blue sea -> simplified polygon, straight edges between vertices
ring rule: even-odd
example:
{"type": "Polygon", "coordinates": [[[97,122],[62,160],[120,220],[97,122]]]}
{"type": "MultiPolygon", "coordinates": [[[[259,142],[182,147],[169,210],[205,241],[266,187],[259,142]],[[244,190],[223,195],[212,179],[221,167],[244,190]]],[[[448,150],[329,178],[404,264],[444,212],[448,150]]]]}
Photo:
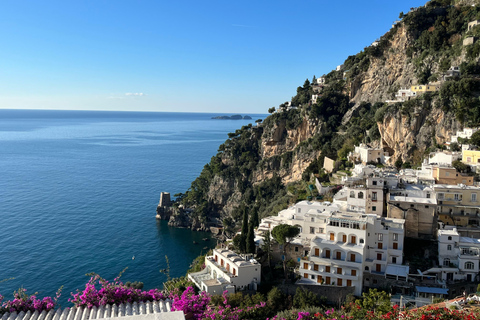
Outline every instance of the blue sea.
{"type": "Polygon", "coordinates": [[[57,289],[63,285],[62,305],[68,306],[69,293],[83,288],[89,277],[84,275],[94,271],[110,281],[128,266],[121,280],[145,282],[145,289],[161,287],[167,277],[158,271],[167,267],[165,256],[170,260],[170,276],[175,277],[184,275],[193,259],[215,245],[215,240],[203,241],[211,234],[169,227],[165,221],[156,221],[155,216],[160,192],[166,191],[172,194],[185,191],[231,132],[266,115],[251,115],[254,120],[214,120],[210,118],[221,114],[31,110],[0,110],[0,279],[15,278],[0,283],[0,293],[8,299],[18,287],[26,288],[28,293],[38,292],[39,296],[54,295],[57,289]]]}

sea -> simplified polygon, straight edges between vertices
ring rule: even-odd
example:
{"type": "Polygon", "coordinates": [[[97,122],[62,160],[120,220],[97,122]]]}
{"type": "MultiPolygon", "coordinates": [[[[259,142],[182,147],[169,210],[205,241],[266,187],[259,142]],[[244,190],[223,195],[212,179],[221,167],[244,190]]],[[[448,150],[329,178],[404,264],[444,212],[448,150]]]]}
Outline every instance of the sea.
{"type": "Polygon", "coordinates": [[[23,110],[0,110],[0,294],[11,300],[14,290],[25,288],[29,294],[38,293],[39,297],[52,296],[63,285],[61,304],[67,306],[70,293],[84,288],[89,278],[86,274],[94,272],[111,281],[123,270],[122,281],[139,281],[144,283],[144,289],[161,288],[168,276],[159,270],[169,269],[169,277],[184,276],[193,259],[215,246],[216,241],[207,233],[169,227],[166,221],[157,221],[155,217],[161,191],[169,192],[173,195],[186,190],[226,139],[228,133],[256,120],[266,118],[265,114],[250,114],[253,120],[215,120],[210,118],[224,114],[194,113],[23,110]]]}

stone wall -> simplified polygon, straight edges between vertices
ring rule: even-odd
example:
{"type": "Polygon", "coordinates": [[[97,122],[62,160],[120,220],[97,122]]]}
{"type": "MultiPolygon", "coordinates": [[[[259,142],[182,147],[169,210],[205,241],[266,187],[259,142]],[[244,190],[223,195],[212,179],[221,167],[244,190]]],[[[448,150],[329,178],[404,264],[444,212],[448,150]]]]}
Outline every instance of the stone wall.
{"type": "Polygon", "coordinates": [[[354,287],[343,287],[324,285],[307,285],[285,284],[276,286],[286,294],[294,295],[298,287],[304,288],[316,294],[320,298],[325,297],[328,304],[334,304],[338,306],[342,305],[345,301],[348,295],[353,295],[354,291],[354,287]]]}

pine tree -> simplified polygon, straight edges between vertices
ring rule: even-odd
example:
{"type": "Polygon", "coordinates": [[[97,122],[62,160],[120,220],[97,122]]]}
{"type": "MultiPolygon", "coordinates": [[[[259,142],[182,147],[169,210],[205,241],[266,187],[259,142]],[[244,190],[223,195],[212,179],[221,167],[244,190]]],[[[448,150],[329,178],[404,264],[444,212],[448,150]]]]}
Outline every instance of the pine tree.
{"type": "Polygon", "coordinates": [[[246,209],[244,206],[243,211],[243,219],[241,233],[240,243],[239,248],[242,253],[244,253],[246,252],[246,248],[248,229],[248,214],[246,209]]]}
{"type": "Polygon", "coordinates": [[[255,238],[254,231],[254,222],[252,219],[249,224],[249,227],[246,239],[246,253],[255,253],[255,245],[254,236],[255,238]]]}

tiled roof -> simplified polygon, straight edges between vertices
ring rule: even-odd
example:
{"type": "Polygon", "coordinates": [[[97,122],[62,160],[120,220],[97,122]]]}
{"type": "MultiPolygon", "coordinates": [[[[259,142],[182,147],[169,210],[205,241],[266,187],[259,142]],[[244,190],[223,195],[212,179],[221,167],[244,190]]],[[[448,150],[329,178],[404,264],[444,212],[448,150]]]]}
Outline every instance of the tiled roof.
{"type": "Polygon", "coordinates": [[[163,315],[160,319],[176,319],[174,320],[185,319],[182,311],[171,311],[171,301],[166,300],[164,301],[143,302],[137,303],[138,302],[116,305],[110,305],[95,307],[89,309],[85,307],[76,307],[46,311],[39,313],[38,311],[32,312],[31,311],[25,312],[21,311],[20,313],[14,312],[10,313],[8,312],[0,316],[0,320],[90,320],[106,318],[115,319],[119,318],[128,319],[131,317],[148,320],[151,319],[157,319],[159,314],[163,315]]]}

